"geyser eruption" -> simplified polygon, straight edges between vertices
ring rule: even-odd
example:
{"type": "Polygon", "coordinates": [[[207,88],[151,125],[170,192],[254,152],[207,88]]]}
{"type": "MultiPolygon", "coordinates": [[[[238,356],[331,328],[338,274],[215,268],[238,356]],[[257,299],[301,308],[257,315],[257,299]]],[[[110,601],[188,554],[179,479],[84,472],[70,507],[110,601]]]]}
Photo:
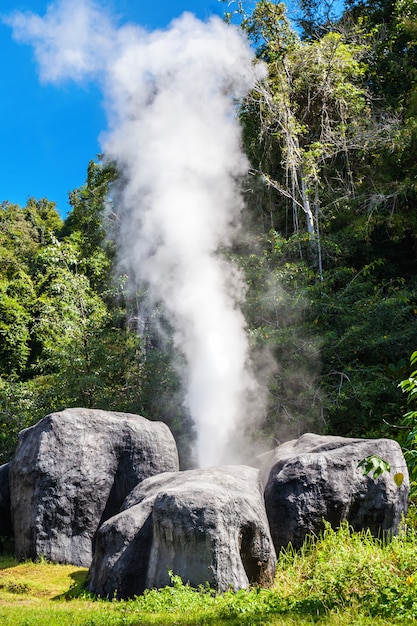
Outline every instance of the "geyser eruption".
{"type": "Polygon", "coordinates": [[[95,3],[70,0],[51,5],[44,17],[18,13],[8,19],[17,40],[34,44],[42,80],[54,82],[67,78],[78,80],[94,77],[101,81],[110,128],[101,138],[106,158],[116,161],[124,181],[118,211],[120,219],[119,248],[123,263],[138,280],[146,284],[154,301],[162,301],[175,330],[174,343],[184,356],[187,365],[185,402],[196,425],[198,464],[205,467],[227,460],[226,446],[248,413],[248,398],[254,395],[256,384],[248,366],[249,358],[245,321],[238,305],[244,295],[244,284],[238,271],[220,252],[230,245],[237,232],[242,205],[237,179],[247,171],[247,162],[241,151],[240,129],[235,117],[235,102],[250,90],[256,79],[250,48],[240,31],[215,18],[204,24],[189,13],[174,21],[167,30],[148,33],[133,25],[116,27],[95,3]]]}

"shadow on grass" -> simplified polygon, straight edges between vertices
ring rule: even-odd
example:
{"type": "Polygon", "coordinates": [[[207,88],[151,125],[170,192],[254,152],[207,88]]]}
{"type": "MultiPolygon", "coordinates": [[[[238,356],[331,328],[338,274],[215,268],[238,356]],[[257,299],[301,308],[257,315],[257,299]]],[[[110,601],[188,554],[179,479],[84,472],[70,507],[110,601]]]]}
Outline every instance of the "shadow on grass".
{"type": "Polygon", "coordinates": [[[7,551],[0,553],[0,570],[5,570],[10,568],[15,567],[19,564],[19,562],[15,557],[12,551],[10,550],[11,551],[7,551]]]}
{"type": "Polygon", "coordinates": [[[70,576],[72,582],[69,589],[64,593],[53,597],[52,600],[70,600],[78,598],[83,597],[88,593],[86,587],[86,581],[88,572],[84,570],[78,570],[71,573],[70,576]]]}

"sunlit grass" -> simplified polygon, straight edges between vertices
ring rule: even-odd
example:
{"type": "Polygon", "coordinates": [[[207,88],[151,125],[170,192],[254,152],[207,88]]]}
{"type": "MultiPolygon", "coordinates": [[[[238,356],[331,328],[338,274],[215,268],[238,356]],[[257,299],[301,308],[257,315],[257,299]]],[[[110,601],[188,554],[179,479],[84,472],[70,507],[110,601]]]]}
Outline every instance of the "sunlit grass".
{"type": "Polygon", "coordinates": [[[256,588],[236,593],[215,594],[207,588],[192,589],[173,575],[172,586],[158,591],[153,589],[137,599],[126,601],[110,601],[97,599],[86,592],[84,585],[88,570],[73,566],[26,562],[19,564],[9,556],[0,558],[0,625],[5,626],[198,626],[224,624],[231,626],[308,626],[312,625],[335,626],[380,626],[417,624],[417,531],[411,528],[390,543],[379,542],[366,533],[352,533],[345,524],[337,532],[328,527],[321,537],[307,540],[301,550],[297,552],[289,548],[279,556],[275,583],[271,589],[256,588]]]}
{"type": "Polygon", "coordinates": [[[87,573],[86,569],[75,568],[71,565],[59,565],[47,563],[46,561],[17,563],[12,557],[3,557],[0,562],[0,599],[2,606],[9,598],[10,602],[26,601],[29,597],[33,602],[38,601],[55,599],[68,593],[69,589],[83,586],[87,573]]]}

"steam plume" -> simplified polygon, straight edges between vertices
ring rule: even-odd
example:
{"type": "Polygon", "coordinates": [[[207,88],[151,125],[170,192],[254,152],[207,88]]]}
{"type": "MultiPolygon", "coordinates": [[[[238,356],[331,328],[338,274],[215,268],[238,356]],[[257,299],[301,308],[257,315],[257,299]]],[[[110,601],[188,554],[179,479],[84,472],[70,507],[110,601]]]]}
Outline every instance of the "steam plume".
{"type": "Polygon", "coordinates": [[[231,244],[237,232],[242,205],[236,179],[247,171],[247,162],[241,151],[239,126],[235,118],[234,100],[248,93],[255,80],[251,51],[241,32],[215,18],[204,24],[189,13],[174,21],[167,30],[148,33],[133,25],[117,27],[99,6],[88,0],[64,0],[50,6],[45,16],[16,13],[6,20],[13,27],[15,39],[34,45],[42,80],[54,82],[69,78],[79,81],[96,77],[102,82],[110,129],[102,136],[103,150],[108,158],[116,161],[126,182],[121,199],[120,249],[126,263],[140,280],[146,283],[154,300],[163,300],[175,329],[174,345],[184,354],[187,365],[185,400],[197,429],[197,455],[200,466],[210,466],[226,459],[226,446],[247,411],[247,400],[257,387],[248,368],[248,344],[244,319],[238,305],[244,294],[244,285],[238,271],[218,252],[231,244]]]}

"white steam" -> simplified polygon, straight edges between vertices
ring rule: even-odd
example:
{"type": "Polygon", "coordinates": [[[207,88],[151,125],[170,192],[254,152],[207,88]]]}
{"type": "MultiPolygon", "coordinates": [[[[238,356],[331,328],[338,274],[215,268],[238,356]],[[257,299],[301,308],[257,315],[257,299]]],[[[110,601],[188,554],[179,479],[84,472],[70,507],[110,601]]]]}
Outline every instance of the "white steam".
{"type": "Polygon", "coordinates": [[[45,17],[18,13],[8,19],[17,40],[34,44],[42,80],[57,81],[67,78],[79,80],[96,76],[103,86],[110,128],[103,137],[103,150],[108,158],[116,161],[126,182],[123,189],[119,243],[124,259],[139,280],[147,283],[154,300],[162,300],[175,328],[175,345],[183,354],[187,363],[185,400],[197,429],[197,458],[201,467],[227,460],[227,445],[246,417],[248,396],[253,395],[256,385],[248,367],[248,344],[244,319],[238,305],[244,295],[244,286],[238,271],[218,252],[232,243],[238,227],[242,204],[236,179],[247,171],[247,162],[241,151],[240,129],[235,116],[234,100],[247,94],[256,79],[252,63],[252,53],[241,32],[215,18],[204,24],[189,13],[174,21],[167,30],[148,33],[134,26],[115,27],[99,6],[89,1],[63,1],[49,7],[45,17]]]}

